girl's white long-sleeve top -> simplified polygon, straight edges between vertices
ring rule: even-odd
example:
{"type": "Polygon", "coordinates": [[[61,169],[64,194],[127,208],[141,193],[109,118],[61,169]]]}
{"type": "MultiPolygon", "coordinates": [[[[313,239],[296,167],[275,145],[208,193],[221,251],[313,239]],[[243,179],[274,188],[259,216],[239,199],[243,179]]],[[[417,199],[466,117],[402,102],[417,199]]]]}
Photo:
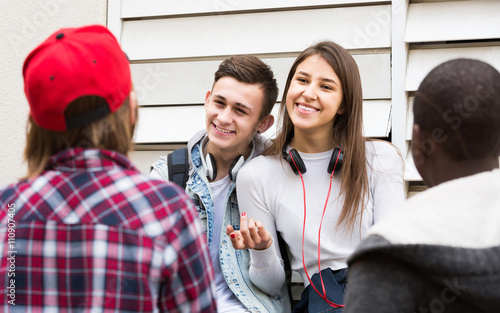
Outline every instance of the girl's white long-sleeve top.
{"type": "MultiPolygon", "coordinates": [[[[257,285],[266,284],[268,288],[274,284],[278,289],[283,281],[277,281],[275,277],[283,277],[276,272],[283,271],[276,236],[278,230],[287,244],[291,255],[291,268],[302,276],[306,287],[309,283],[302,262],[302,241],[304,214],[304,193],[300,176],[295,174],[288,163],[279,156],[259,156],[242,168],[237,177],[237,193],[240,212],[246,212],[248,217],[260,221],[275,239],[272,247],[263,251],[250,250],[251,259],[250,270],[250,277],[257,285]]],[[[347,267],[346,260],[365,236],[369,228],[401,205],[404,200],[403,161],[395,147],[384,141],[366,141],[367,166],[369,189],[365,208],[362,215],[357,220],[353,232],[348,234],[341,228],[335,230],[344,200],[339,196],[340,184],[340,176],[334,175],[332,186],[321,230],[321,269],[328,267],[334,270],[347,267]]],[[[312,154],[300,153],[308,171],[303,176],[305,188],[306,215],[304,243],[305,262],[309,276],[318,273],[318,234],[321,218],[328,193],[330,176],[326,170],[333,151],[312,154]]]]}

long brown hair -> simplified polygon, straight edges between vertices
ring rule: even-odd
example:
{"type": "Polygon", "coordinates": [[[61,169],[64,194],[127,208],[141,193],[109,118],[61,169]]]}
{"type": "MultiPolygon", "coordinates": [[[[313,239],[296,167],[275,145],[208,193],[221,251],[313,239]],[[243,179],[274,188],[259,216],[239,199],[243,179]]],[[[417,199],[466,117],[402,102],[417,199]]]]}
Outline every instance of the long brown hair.
{"type": "MultiPolygon", "coordinates": [[[[47,130],[37,125],[30,116],[27,125],[27,142],[24,154],[25,159],[28,165],[28,172],[25,179],[29,179],[38,175],[47,167],[50,157],[56,153],[69,148],[77,147],[106,149],[116,151],[126,155],[131,147],[131,143],[134,130],[134,125],[130,125],[130,120],[129,99],[127,98],[124,103],[118,110],[102,119],[94,122],[88,125],[76,128],[63,132],[59,132],[47,130]]],[[[106,105],[105,99],[95,96],[86,96],[77,99],[70,104],[65,112],[66,117],[74,116],[95,108],[99,106],[106,105]]],[[[137,110],[135,114],[137,121],[137,110]]]]}
{"type": "Polygon", "coordinates": [[[297,57],[290,70],[286,83],[282,100],[280,104],[280,113],[282,117],[276,137],[272,144],[263,154],[270,155],[281,155],[281,151],[285,148],[294,136],[294,126],[286,109],[286,99],[290,84],[298,66],[310,56],[319,55],[330,65],[340,79],[343,91],[343,98],[341,106],[345,112],[341,115],[336,114],[332,132],[332,140],[342,146],[344,151],[344,160],[341,172],[341,181],[340,194],[345,200],[336,227],[343,225],[348,233],[352,233],[358,216],[361,216],[368,194],[368,182],[366,153],[365,143],[367,139],[362,135],[362,92],[361,81],[357,64],[349,52],[339,45],[330,41],[325,41],[316,44],[306,49],[297,57]]]}

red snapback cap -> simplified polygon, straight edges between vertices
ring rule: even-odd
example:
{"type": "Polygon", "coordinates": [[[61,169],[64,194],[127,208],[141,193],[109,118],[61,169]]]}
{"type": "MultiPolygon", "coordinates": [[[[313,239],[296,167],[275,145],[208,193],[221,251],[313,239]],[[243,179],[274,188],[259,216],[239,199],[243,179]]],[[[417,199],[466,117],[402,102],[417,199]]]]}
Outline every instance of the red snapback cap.
{"type": "Polygon", "coordinates": [[[53,131],[65,131],[72,128],[86,125],[98,120],[115,111],[122,105],[130,93],[132,84],[128,58],[121,49],[115,37],[106,27],[99,25],[91,25],[77,28],[63,28],[53,34],[29,54],[24,63],[23,72],[25,93],[30,106],[30,114],[37,125],[45,129],[53,131]],[[83,96],[98,96],[104,98],[107,103],[107,107],[101,107],[71,119],[66,119],[64,112],[70,103],[83,96]]]}

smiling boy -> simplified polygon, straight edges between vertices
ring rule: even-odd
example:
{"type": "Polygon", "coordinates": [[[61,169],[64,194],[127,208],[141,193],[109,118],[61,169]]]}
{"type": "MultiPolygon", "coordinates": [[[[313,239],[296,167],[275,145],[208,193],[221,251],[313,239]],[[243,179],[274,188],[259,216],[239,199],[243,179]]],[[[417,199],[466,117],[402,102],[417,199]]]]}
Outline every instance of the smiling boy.
{"type": "MultiPolygon", "coordinates": [[[[248,250],[234,250],[223,229],[229,224],[239,229],[239,211],[236,197],[235,182],[238,170],[250,160],[259,155],[267,146],[267,140],[260,135],[273,125],[274,117],[270,114],[277,98],[278,88],[273,73],[269,67],[258,58],[248,55],[239,55],[227,59],[222,62],[215,74],[212,90],[207,92],[204,105],[206,113],[206,128],[193,136],[188,143],[189,176],[186,185],[186,191],[195,202],[200,217],[204,223],[216,278],[218,303],[218,312],[289,312],[289,301],[284,285],[280,295],[269,296],[254,286],[248,277],[249,259],[248,250]]],[[[168,181],[168,165],[165,156],[152,165],[151,177],[168,181]]]]}

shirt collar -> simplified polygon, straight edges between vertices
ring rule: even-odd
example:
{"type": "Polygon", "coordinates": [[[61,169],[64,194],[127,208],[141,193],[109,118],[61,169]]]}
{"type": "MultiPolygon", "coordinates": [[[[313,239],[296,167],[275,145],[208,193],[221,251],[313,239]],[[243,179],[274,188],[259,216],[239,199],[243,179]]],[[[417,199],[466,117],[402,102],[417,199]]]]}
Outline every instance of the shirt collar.
{"type": "Polygon", "coordinates": [[[71,148],[54,154],[49,160],[47,169],[51,170],[66,171],[86,171],[90,172],[99,171],[107,171],[118,168],[138,171],[128,158],[119,152],[101,149],[71,148]]]}

